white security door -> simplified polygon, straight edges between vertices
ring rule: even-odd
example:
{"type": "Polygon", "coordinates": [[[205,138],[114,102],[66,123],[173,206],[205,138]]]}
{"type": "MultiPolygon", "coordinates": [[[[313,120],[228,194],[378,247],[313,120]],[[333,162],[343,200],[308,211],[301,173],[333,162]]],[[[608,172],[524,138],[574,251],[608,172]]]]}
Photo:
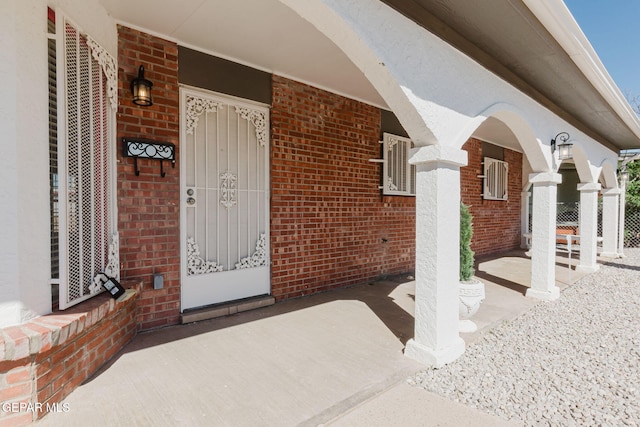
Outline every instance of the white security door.
{"type": "Polygon", "coordinates": [[[181,226],[182,248],[182,310],[259,295],[270,294],[269,229],[269,109],[263,106],[190,89],[182,88],[181,93],[181,226]]]}

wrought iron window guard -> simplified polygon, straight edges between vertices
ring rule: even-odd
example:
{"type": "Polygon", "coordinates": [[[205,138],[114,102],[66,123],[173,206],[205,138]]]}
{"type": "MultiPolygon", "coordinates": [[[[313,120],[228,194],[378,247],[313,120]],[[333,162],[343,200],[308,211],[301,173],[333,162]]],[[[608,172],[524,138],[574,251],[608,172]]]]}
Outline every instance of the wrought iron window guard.
{"type": "Polygon", "coordinates": [[[138,165],[138,158],[155,159],[160,160],[160,173],[161,177],[165,177],[166,173],[163,167],[163,160],[170,160],[172,163],[172,167],[175,168],[175,145],[172,143],[165,143],[142,139],[123,138],[124,157],[134,157],[135,174],[139,177],[140,171],[138,165]]]}

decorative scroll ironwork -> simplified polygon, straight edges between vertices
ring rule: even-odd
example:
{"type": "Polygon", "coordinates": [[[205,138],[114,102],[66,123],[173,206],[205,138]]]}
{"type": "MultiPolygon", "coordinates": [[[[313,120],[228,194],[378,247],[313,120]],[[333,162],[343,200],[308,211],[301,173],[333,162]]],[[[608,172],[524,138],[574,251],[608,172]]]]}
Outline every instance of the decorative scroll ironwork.
{"type": "Polygon", "coordinates": [[[86,42],[88,47],[94,60],[96,60],[101,67],[107,80],[107,95],[110,101],[111,106],[114,111],[117,110],[118,99],[117,80],[117,71],[116,60],[99,44],[95,40],[88,36],[86,36],[86,42]]]}
{"type": "Polygon", "coordinates": [[[267,265],[267,255],[266,240],[266,236],[263,232],[259,238],[256,244],[256,248],[254,253],[250,257],[242,258],[239,262],[235,264],[235,269],[243,269],[263,266],[267,265]]]}
{"type": "MultiPolygon", "coordinates": [[[[392,153],[394,148],[400,141],[399,139],[391,135],[387,135],[387,149],[389,153],[392,153]]],[[[395,177],[388,175],[388,190],[393,191],[398,191],[398,186],[391,180],[395,177]]]]}
{"type": "Polygon", "coordinates": [[[240,117],[251,122],[255,126],[256,137],[260,145],[264,147],[267,143],[267,126],[266,113],[241,107],[236,107],[236,113],[240,115],[240,117]]]}
{"type": "MultiPolygon", "coordinates": [[[[119,236],[118,232],[114,232],[111,237],[111,241],[108,247],[108,262],[104,269],[104,274],[110,277],[114,278],[118,281],[120,280],[119,257],[119,236]]],[[[89,286],[89,290],[91,294],[96,294],[102,290],[102,282],[100,279],[102,273],[98,273],[94,278],[92,283],[89,286]]]]}
{"type": "Polygon", "coordinates": [[[119,243],[119,236],[118,232],[114,232],[112,235],[111,241],[108,248],[108,260],[107,265],[104,272],[110,277],[120,280],[119,243]]]}
{"type": "Polygon", "coordinates": [[[400,140],[397,138],[391,135],[388,135],[387,138],[387,148],[390,153],[394,147],[400,140]]]}
{"type": "Polygon", "coordinates": [[[140,139],[135,139],[123,138],[124,156],[134,158],[136,177],[140,173],[137,162],[138,158],[144,158],[160,160],[160,166],[161,176],[165,177],[166,174],[163,168],[163,160],[170,160],[175,169],[175,145],[171,143],[163,143],[140,139]]]}
{"type": "Polygon", "coordinates": [[[221,182],[220,187],[221,196],[220,201],[221,205],[229,209],[237,204],[237,176],[228,170],[221,174],[220,173],[220,178],[221,182]]]}
{"type": "Polygon", "coordinates": [[[198,245],[193,237],[189,237],[187,240],[187,275],[194,275],[215,272],[220,272],[224,270],[223,266],[213,261],[207,261],[200,256],[200,251],[198,245]]]}
{"type": "Polygon", "coordinates": [[[186,122],[186,134],[192,134],[198,123],[200,115],[205,112],[215,112],[219,109],[223,109],[223,104],[219,102],[207,99],[200,98],[192,96],[186,96],[186,103],[185,116],[186,122]]]}

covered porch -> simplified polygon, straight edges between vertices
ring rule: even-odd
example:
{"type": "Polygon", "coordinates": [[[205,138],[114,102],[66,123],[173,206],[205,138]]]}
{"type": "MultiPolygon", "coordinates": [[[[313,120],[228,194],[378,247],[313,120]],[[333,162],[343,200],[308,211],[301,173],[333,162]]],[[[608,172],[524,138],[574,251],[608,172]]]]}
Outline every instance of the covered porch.
{"type": "MultiPolygon", "coordinates": [[[[133,424],[170,425],[174,424],[205,425],[368,425],[372,422],[388,424],[460,426],[517,426],[518,420],[507,421],[407,384],[408,379],[425,366],[403,357],[403,349],[413,334],[415,302],[415,281],[405,275],[324,293],[222,318],[140,334],[109,363],[64,400],[68,411],[48,414],[35,425],[42,426],[81,426],[99,419],[106,425],[133,424]]],[[[477,276],[486,283],[487,297],[475,318],[480,329],[474,334],[461,334],[467,345],[472,346],[495,328],[513,321],[537,304],[550,304],[525,297],[531,264],[524,252],[515,251],[479,260],[477,276]]],[[[558,256],[556,266],[557,287],[566,288],[568,279],[566,258],[558,256]]],[[[580,279],[574,272],[572,282],[580,279]]]]}
{"type": "MultiPolygon", "coordinates": [[[[620,255],[618,218],[620,194],[617,172],[618,151],[640,144],[640,122],[620,94],[562,1],[524,0],[490,3],[376,0],[188,0],[159,8],[154,0],[38,0],[29,3],[10,1],[0,30],[7,45],[3,84],[1,130],[8,136],[10,168],[3,169],[2,192],[15,203],[0,212],[6,235],[0,259],[0,326],[14,329],[53,310],[51,290],[60,287],[61,309],[97,296],[102,290],[97,273],[140,284],[138,300],[128,319],[129,332],[159,328],[160,342],[188,309],[267,294],[283,304],[282,311],[305,301],[285,301],[412,270],[416,271],[410,309],[387,306],[411,326],[389,344],[423,365],[441,367],[463,355],[466,344],[458,329],[459,202],[471,203],[481,254],[520,247],[522,235],[531,232],[532,250],[528,268],[518,255],[501,262],[518,264],[518,277],[495,279],[494,262],[480,266],[479,273],[512,291],[495,295],[522,309],[538,300],[558,300],[563,276],[556,263],[556,205],[561,163],[555,139],[569,133],[579,177],[581,253],[578,271],[597,271],[597,198],[601,191],[605,199],[603,245],[611,258],[620,255]],[[129,141],[148,147],[172,147],[170,158],[132,155],[120,145],[129,141]],[[133,81],[151,82],[153,103],[133,100],[133,81]],[[400,173],[389,175],[389,151],[395,146],[400,173]],[[254,289],[237,294],[239,276],[254,289]]],[[[363,340],[344,341],[345,349],[364,359],[380,349],[380,337],[365,335],[363,340]]],[[[77,371],[70,387],[64,373],[41,374],[67,390],[46,400],[54,403],[95,369],[77,371]]],[[[39,399],[50,389],[36,384],[13,389],[6,400],[39,399]]],[[[485,328],[502,319],[504,302],[500,302],[485,328]]],[[[235,349],[249,360],[261,352],[250,346],[235,349]]],[[[294,322],[267,331],[277,337],[296,326],[294,322]]],[[[26,356],[15,362],[23,372],[35,369],[26,356]]],[[[196,343],[203,357],[211,357],[213,344],[196,343]]],[[[364,330],[368,326],[346,316],[341,323],[364,330]]],[[[329,341],[308,341],[315,350],[331,348],[329,341]]],[[[337,320],[325,312],[324,324],[339,331],[337,320]]],[[[186,364],[194,373],[207,361],[199,359],[186,364]]],[[[84,347],[79,346],[75,357],[85,360],[84,347]]]]}

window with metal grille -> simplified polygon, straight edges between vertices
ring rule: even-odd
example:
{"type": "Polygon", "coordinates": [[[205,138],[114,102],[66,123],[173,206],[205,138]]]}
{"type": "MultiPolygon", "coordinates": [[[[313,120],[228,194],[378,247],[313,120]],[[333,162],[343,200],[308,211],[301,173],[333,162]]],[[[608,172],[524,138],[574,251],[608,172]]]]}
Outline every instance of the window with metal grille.
{"type": "Polygon", "coordinates": [[[409,155],[413,144],[410,139],[387,133],[383,133],[383,194],[388,195],[394,195],[415,196],[415,184],[416,168],[408,163],[409,155]]]}
{"type": "Polygon", "coordinates": [[[85,300],[102,291],[100,284],[94,281],[96,274],[104,272],[113,277],[118,277],[118,242],[115,224],[115,147],[114,134],[117,79],[115,61],[104,49],[67,19],[56,14],[49,10],[49,75],[50,155],[52,282],[59,283],[59,308],[63,309],[85,300]]]}
{"type": "Polygon", "coordinates": [[[508,163],[503,161],[485,157],[484,160],[484,171],[483,198],[489,200],[507,200],[508,196],[508,163]]]}

